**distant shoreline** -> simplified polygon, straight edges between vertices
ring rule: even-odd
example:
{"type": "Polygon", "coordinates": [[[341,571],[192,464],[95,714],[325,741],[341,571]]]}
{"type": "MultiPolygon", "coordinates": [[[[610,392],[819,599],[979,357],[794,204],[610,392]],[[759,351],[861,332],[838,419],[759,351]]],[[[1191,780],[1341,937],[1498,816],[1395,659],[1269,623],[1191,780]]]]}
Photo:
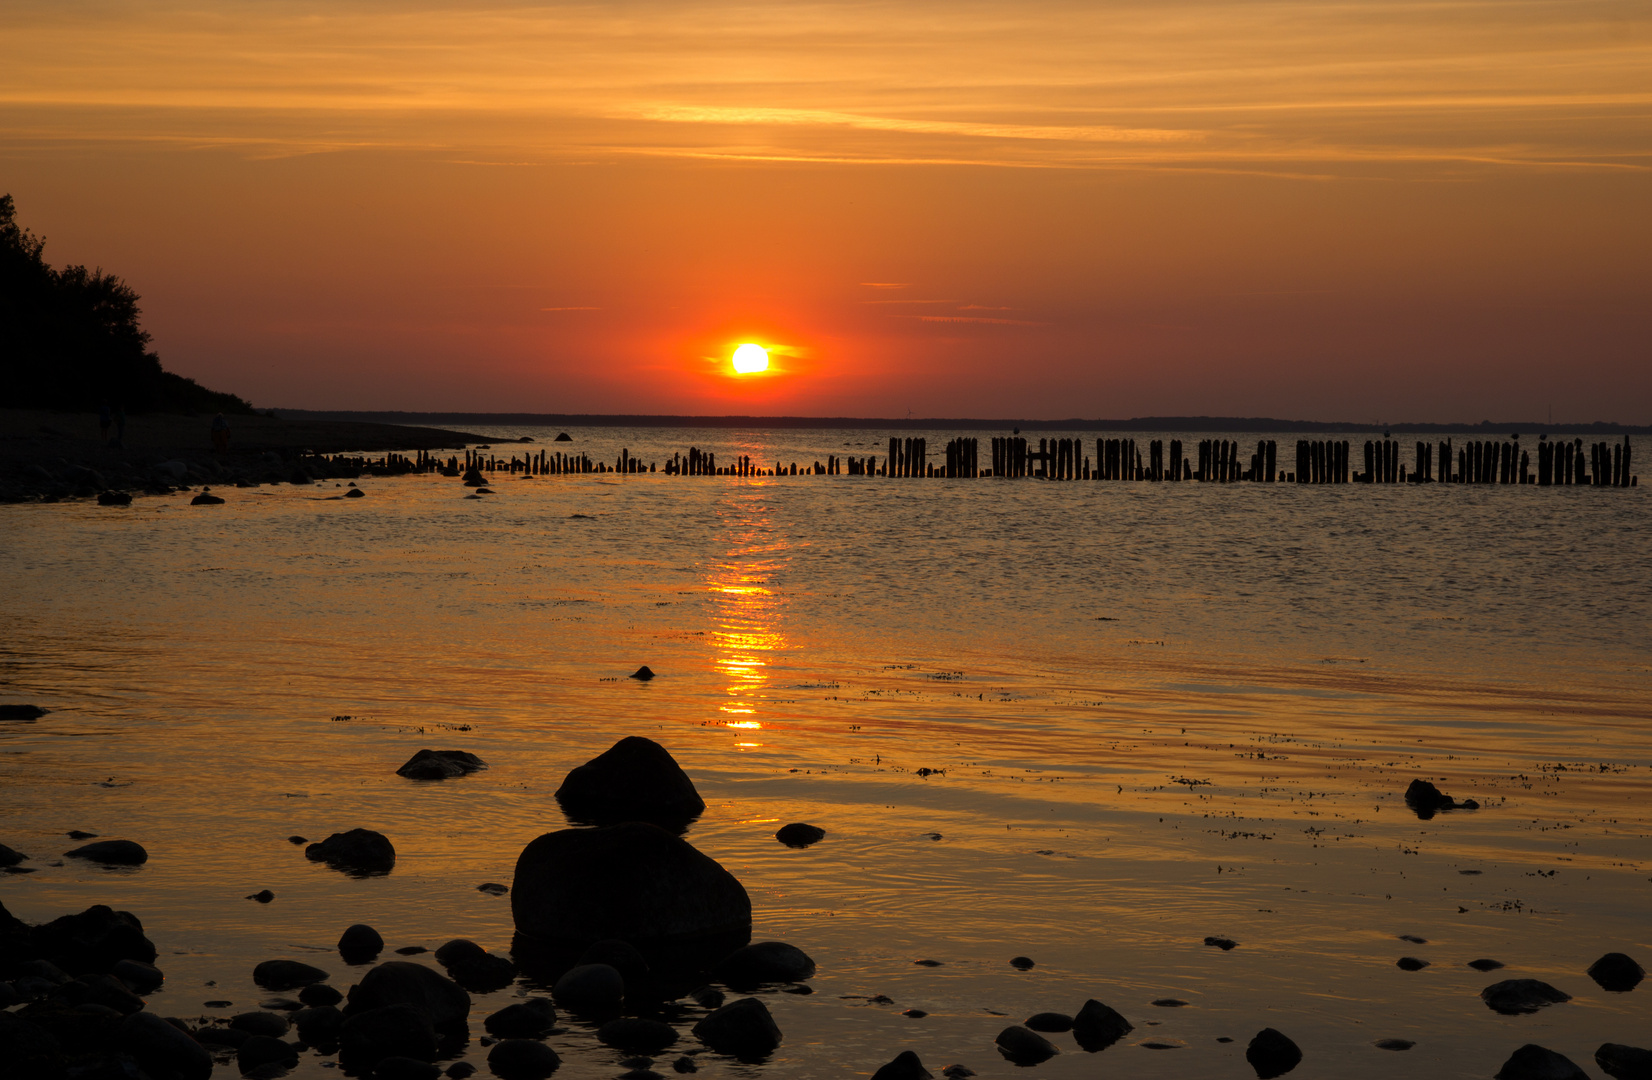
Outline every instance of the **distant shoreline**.
{"type": "Polygon", "coordinates": [[[927,430],[976,430],[1069,431],[1338,433],[1399,432],[1422,434],[1478,434],[1504,436],[1515,431],[1523,434],[1652,435],[1652,427],[1601,422],[1581,423],[1540,423],[1513,421],[1444,424],[1412,422],[1378,425],[1345,421],[1308,421],[1271,418],[1194,416],[1043,420],[975,418],[879,418],[729,415],[714,416],[619,414],[499,413],[321,410],[274,409],[282,419],[318,421],[428,426],[473,425],[510,426],[927,430]]]}

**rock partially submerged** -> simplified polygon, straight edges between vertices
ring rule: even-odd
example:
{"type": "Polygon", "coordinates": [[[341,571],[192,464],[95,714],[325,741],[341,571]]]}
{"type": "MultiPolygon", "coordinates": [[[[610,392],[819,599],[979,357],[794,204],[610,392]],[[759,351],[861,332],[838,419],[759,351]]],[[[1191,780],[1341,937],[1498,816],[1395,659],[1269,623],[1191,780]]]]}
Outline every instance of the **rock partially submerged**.
{"type": "Polygon", "coordinates": [[[1547,983],[1533,979],[1503,980],[1485,988],[1480,995],[1489,1007],[1500,1014],[1513,1015],[1533,1013],[1546,1006],[1571,1000],[1571,996],[1547,983]]]}
{"type": "Polygon", "coordinates": [[[357,923],[350,926],[343,932],[337,944],[337,948],[341,956],[347,963],[354,964],[370,962],[377,957],[384,947],[384,941],[378,931],[370,925],[357,923]]]}
{"type": "Polygon", "coordinates": [[[505,1039],[494,1045],[488,1055],[489,1070],[504,1080],[541,1080],[552,1075],[560,1065],[560,1059],[553,1049],[541,1042],[521,1039],[505,1039]]]}
{"type": "Polygon", "coordinates": [[[1622,1044],[1606,1043],[1599,1047],[1595,1054],[1596,1063],[1605,1072],[1616,1080],[1652,1080],[1652,1050],[1622,1044]]]}
{"type": "Polygon", "coordinates": [[[491,1035],[501,1038],[540,1038],[547,1034],[556,1025],[557,1015],[550,999],[532,997],[507,1006],[489,1015],[484,1021],[484,1029],[491,1035]]]}
{"type": "Polygon", "coordinates": [[[1645,978],[1645,971],[1637,961],[1620,951],[1603,955],[1587,969],[1587,973],[1604,991],[1621,993],[1633,990],[1645,978]]]}
{"type": "Polygon", "coordinates": [[[388,873],[395,865],[395,850],[390,841],[382,834],[372,830],[357,828],[344,833],[334,833],[321,842],[309,844],[305,849],[305,856],[312,861],[324,862],[335,869],[361,874],[388,873]]]}
{"type": "Polygon", "coordinates": [[[439,780],[459,777],[487,768],[486,763],[477,755],[463,751],[420,749],[395,772],[402,777],[421,780],[439,780]]]}
{"type": "Polygon", "coordinates": [[[688,777],[664,748],[648,738],[633,736],[622,739],[601,755],[570,771],[554,795],[571,821],[602,825],[634,821],[648,821],[677,829],[704,811],[705,805],[688,777]]]}
{"type": "Polygon", "coordinates": [[[0,868],[11,867],[29,859],[27,855],[0,843],[0,868]]]}
{"type": "Polygon", "coordinates": [[[872,1076],[871,1080],[932,1080],[932,1075],[923,1065],[920,1058],[915,1052],[909,1050],[902,1052],[895,1058],[878,1069],[872,1076]]]}
{"type": "Polygon", "coordinates": [[[570,969],[558,978],[552,989],[553,996],[558,1004],[578,1012],[593,1013],[608,1013],[619,1009],[624,1001],[626,990],[626,981],[618,969],[604,963],[582,963],[570,969]]]}
{"type": "Polygon", "coordinates": [[[288,959],[278,959],[261,962],[254,968],[253,977],[256,984],[265,989],[275,991],[286,991],[325,981],[329,977],[327,972],[312,965],[288,959]]]}
{"type": "Polygon", "coordinates": [[[1019,1065],[1036,1064],[1056,1055],[1058,1051],[1054,1045],[1035,1032],[1019,1025],[1013,1025],[1002,1030],[996,1038],[995,1043],[999,1051],[1007,1060],[1019,1065]]]}
{"type": "Polygon", "coordinates": [[[776,941],[767,941],[747,945],[725,957],[717,966],[714,972],[719,979],[736,990],[753,989],[765,983],[796,982],[807,980],[815,974],[816,963],[800,949],[787,943],[776,941]]]}
{"type": "Polygon", "coordinates": [[[637,944],[738,938],[736,946],[750,938],[751,904],[744,887],[720,865],[681,839],[651,823],[631,822],[592,829],[570,829],[542,835],[528,844],[517,860],[510,898],[516,929],[523,935],[543,941],[591,942],[618,937],[637,944]]]}
{"type": "Polygon", "coordinates": [[[464,988],[477,993],[486,993],[508,986],[515,977],[516,969],[512,961],[505,957],[493,955],[467,939],[453,939],[436,950],[435,957],[447,970],[449,975],[464,988]]]}
{"type": "Polygon", "coordinates": [[[1404,796],[1407,804],[1417,815],[1420,819],[1427,820],[1433,817],[1436,812],[1462,809],[1471,810],[1479,810],[1479,803],[1472,799],[1459,802],[1441,792],[1433,783],[1419,778],[1412,781],[1404,796]]]}
{"type": "Polygon", "coordinates": [[[791,823],[780,828],[775,835],[776,839],[786,846],[794,848],[805,848],[823,839],[826,834],[824,830],[816,826],[804,823],[791,823]]]}
{"type": "Polygon", "coordinates": [[[1246,1048],[1246,1058],[1260,1079],[1265,1080],[1283,1075],[1293,1070],[1301,1061],[1303,1056],[1298,1046],[1289,1038],[1273,1028],[1265,1028],[1252,1039],[1246,1048]]]}
{"type": "Polygon", "coordinates": [[[1111,1045],[1133,1030],[1133,1026],[1120,1014],[1108,1006],[1094,999],[1088,999],[1074,1018],[1072,1029],[1076,1040],[1081,1048],[1089,1052],[1100,1051],[1111,1045]]]}
{"type": "MultiPolygon", "coordinates": [[[[118,1035],[121,1046],[147,1071],[156,1076],[174,1076],[182,1080],[208,1080],[213,1070],[213,1062],[209,1052],[184,1031],[153,1013],[135,1012],[121,1021],[118,1035]]],[[[37,1075],[26,1071],[23,1075],[37,1075]]]]}
{"type": "Polygon", "coordinates": [[[139,843],[127,840],[100,840],[62,853],[67,857],[79,858],[111,865],[141,865],[148,861],[148,853],[139,843]]]}
{"type": "Polygon", "coordinates": [[[781,1045],[782,1034],[766,1006],[756,997],[746,997],[722,1006],[701,1019],[692,1029],[695,1036],[716,1052],[733,1056],[744,1061],[759,1061],[781,1045]]]}
{"type": "Polygon", "coordinates": [[[359,984],[351,988],[344,1012],[348,1018],[395,1005],[404,1005],[416,1008],[438,1027],[465,1021],[472,1002],[467,992],[459,985],[428,967],[409,961],[388,961],[368,971],[359,984]]]}
{"type": "Polygon", "coordinates": [[[347,1015],[338,1031],[340,1063],[347,1069],[358,1073],[370,1070],[387,1057],[399,1056],[428,1061],[435,1060],[438,1045],[433,1023],[429,1015],[421,1009],[407,1003],[396,1003],[347,1015]]]}
{"type": "Polygon", "coordinates": [[[1496,1080],[1588,1080],[1587,1074],[1563,1055],[1534,1044],[1525,1044],[1514,1052],[1495,1076],[1496,1080]]]}
{"type": "Polygon", "coordinates": [[[33,720],[46,715],[49,710],[30,704],[0,704],[0,721],[33,720]]]}

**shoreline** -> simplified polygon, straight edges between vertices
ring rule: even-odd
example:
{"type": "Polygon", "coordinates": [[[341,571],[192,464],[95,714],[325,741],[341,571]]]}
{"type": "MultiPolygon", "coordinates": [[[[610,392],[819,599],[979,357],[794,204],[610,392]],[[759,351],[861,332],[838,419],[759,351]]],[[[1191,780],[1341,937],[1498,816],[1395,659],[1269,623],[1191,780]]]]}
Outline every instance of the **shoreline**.
{"type": "Polygon", "coordinates": [[[440,428],[357,421],[247,416],[231,417],[231,448],[223,454],[212,449],[210,416],[147,414],[128,417],[122,447],[107,446],[100,435],[98,414],[8,409],[0,410],[0,502],[21,502],[39,498],[92,497],[104,491],[141,491],[179,480],[175,472],[156,472],[162,462],[181,462],[191,483],[233,485],[240,481],[286,480],[300,459],[320,454],[463,449],[469,445],[497,441],[483,435],[440,428]]]}

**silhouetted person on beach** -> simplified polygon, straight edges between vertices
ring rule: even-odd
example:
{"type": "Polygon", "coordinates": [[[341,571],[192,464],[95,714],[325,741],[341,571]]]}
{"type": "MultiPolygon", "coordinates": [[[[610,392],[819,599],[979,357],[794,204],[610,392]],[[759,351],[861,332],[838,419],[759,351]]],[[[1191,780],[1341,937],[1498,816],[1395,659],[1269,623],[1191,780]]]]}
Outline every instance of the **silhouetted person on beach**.
{"type": "Polygon", "coordinates": [[[99,417],[101,440],[107,446],[110,441],[110,431],[113,421],[113,413],[110,405],[106,399],[102,404],[99,417]]]}
{"type": "Polygon", "coordinates": [[[230,432],[230,425],[223,413],[218,413],[212,421],[211,430],[212,443],[215,452],[225,453],[229,450],[230,432]]]}

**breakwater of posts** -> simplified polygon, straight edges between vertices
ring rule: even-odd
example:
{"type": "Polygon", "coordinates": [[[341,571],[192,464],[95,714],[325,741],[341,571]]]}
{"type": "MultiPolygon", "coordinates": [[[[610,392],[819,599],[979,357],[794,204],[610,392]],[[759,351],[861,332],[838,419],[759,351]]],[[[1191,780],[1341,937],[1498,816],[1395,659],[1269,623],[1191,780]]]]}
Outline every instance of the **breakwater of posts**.
{"type": "Polygon", "coordinates": [[[715,453],[691,447],[660,464],[641,460],[623,448],[611,462],[560,450],[524,450],[506,456],[487,446],[451,456],[387,454],[379,460],[341,455],[323,458],[331,467],[375,475],[434,473],[470,479],[501,473],[534,477],[595,474],[754,477],[825,475],[930,479],[1025,478],[1065,481],[1341,484],[1459,484],[1621,487],[1637,486],[1631,441],[1586,443],[1582,440],[1471,440],[1458,445],[1451,439],[1407,443],[1393,438],[1366,440],[1296,440],[1292,457],[1282,459],[1277,440],[1261,439],[1248,447],[1233,439],[1204,439],[1189,448],[1179,439],[1096,438],[1092,444],[1077,438],[1030,438],[1018,436],[991,437],[984,462],[977,437],[949,439],[932,458],[925,437],[890,437],[885,455],[829,456],[809,463],[759,461],[744,454],[723,465],[715,453]]]}

